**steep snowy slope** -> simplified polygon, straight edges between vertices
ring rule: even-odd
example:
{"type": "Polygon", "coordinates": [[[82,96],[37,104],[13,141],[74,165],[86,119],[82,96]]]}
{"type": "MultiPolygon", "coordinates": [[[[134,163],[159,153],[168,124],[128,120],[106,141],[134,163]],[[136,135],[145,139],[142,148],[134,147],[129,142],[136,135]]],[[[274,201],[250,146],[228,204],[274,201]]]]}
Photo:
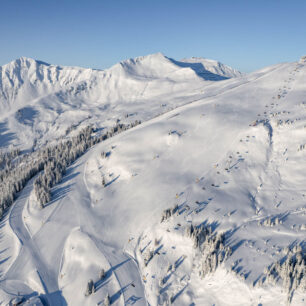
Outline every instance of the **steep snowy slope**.
{"type": "Polygon", "coordinates": [[[121,119],[128,115],[135,116],[139,119],[146,120],[175,107],[196,99],[197,95],[211,85],[219,76],[210,72],[204,77],[200,77],[191,67],[184,67],[159,53],[124,61],[104,71],[71,67],[61,67],[47,64],[23,57],[1,68],[0,89],[0,130],[1,134],[0,147],[6,147],[11,144],[16,145],[23,149],[29,149],[33,146],[37,147],[52,139],[64,136],[66,131],[73,125],[79,127],[90,124],[96,123],[98,128],[103,128],[112,125],[117,119],[121,119]]]}
{"type": "MultiPolygon", "coordinates": [[[[2,223],[1,233],[4,237],[15,234],[19,241],[8,239],[1,241],[1,267],[0,298],[4,304],[17,295],[27,298],[37,296],[53,305],[101,305],[109,293],[111,305],[161,305],[169,303],[176,305],[284,305],[289,301],[294,305],[305,305],[305,277],[300,279],[300,263],[293,268],[286,261],[293,252],[292,262],[297,262],[299,254],[305,255],[305,182],[306,66],[303,62],[276,65],[238,79],[215,82],[208,86],[199,78],[200,89],[187,90],[187,86],[173,99],[172,105],[184,105],[119,134],[93,147],[70,167],[62,181],[52,189],[52,200],[42,210],[35,199],[32,181],[24,189],[2,223]],[[92,280],[97,291],[85,297],[87,284],[92,280]],[[105,269],[105,275],[101,277],[101,269],[105,269]],[[284,271],[276,274],[280,266],[284,271]]],[[[135,71],[120,64],[113,69],[135,76],[135,71]]],[[[158,71],[146,71],[148,78],[154,79],[158,71]]],[[[146,109],[147,116],[157,115],[151,103],[152,111],[146,109]]],[[[150,66],[151,59],[146,58],[146,67],[150,66]]],[[[133,60],[124,65],[134,67],[133,60]]],[[[121,116],[122,122],[132,120],[121,116]]],[[[169,64],[169,75],[174,75],[169,64]]]]}

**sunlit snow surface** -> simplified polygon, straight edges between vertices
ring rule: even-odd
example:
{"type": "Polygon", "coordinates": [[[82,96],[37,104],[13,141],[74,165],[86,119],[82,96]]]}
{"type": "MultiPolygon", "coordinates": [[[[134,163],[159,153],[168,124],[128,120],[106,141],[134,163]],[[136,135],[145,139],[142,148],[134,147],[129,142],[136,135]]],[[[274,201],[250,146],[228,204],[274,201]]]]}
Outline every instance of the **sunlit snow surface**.
{"type": "MultiPolygon", "coordinates": [[[[287,293],[280,283],[253,287],[268,265],[284,257],[282,248],[303,243],[306,233],[305,150],[300,146],[306,144],[306,68],[304,63],[281,64],[238,78],[219,81],[205,80],[190,68],[174,66],[173,62],[159,54],[121,63],[106,71],[83,70],[86,88],[77,93],[78,87],[73,80],[68,89],[60,90],[65,84],[55,84],[45,97],[36,97],[23,104],[21,96],[15,100],[3,102],[1,141],[3,148],[12,143],[29,149],[37,138],[37,147],[65,134],[66,129],[73,124],[93,123],[99,128],[111,126],[116,119],[129,120],[141,119],[144,123],[93,147],[70,167],[61,183],[54,187],[52,201],[42,210],[38,207],[29,182],[1,224],[0,256],[1,262],[0,300],[5,304],[18,293],[26,298],[41,295],[44,302],[54,305],[103,305],[104,298],[108,292],[113,305],[158,305],[172,297],[173,305],[286,305],[287,293]],[[202,278],[198,276],[202,263],[201,253],[185,233],[186,227],[191,224],[210,224],[216,233],[226,233],[226,243],[234,252],[216,271],[202,278]],[[179,204],[179,212],[161,223],[162,212],[179,204]],[[84,296],[88,280],[93,279],[97,290],[91,296],[84,296]],[[154,250],[154,256],[146,266],[144,260],[148,250],[154,250]],[[282,221],[272,226],[263,225],[268,218],[282,221]],[[99,281],[99,272],[104,267],[107,276],[99,281]],[[106,187],[101,186],[103,176],[107,181],[106,187]],[[101,157],[101,152],[110,152],[106,158],[101,157]],[[169,264],[174,265],[173,271],[167,272],[169,264]],[[159,281],[165,277],[166,281],[162,286],[159,281]]],[[[292,305],[305,305],[305,293],[298,290],[293,294],[292,305]]]]}

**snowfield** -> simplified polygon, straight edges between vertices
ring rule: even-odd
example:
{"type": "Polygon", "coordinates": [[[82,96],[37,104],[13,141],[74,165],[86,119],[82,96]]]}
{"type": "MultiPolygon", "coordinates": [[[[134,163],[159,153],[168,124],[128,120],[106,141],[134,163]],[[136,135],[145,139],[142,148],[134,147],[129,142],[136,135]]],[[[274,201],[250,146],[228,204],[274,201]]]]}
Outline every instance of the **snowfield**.
{"type": "MultiPolygon", "coordinates": [[[[62,179],[51,190],[51,200],[42,207],[35,195],[33,183],[39,174],[30,179],[2,218],[0,230],[0,301],[5,305],[13,304],[11,299],[18,298],[29,305],[305,305],[306,293],[306,192],[305,183],[306,163],[306,63],[302,61],[275,65],[247,75],[214,61],[196,58],[175,61],[159,53],[122,62],[105,71],[55,66],[23,58],[1,67],[0,100],[0,145],[4,153],[17,147],[25,154],[68,139],[90,123],[94,125],[93,137],[103,134],[118,122],[128,124],[140,119],[142,124],[117,133],[90,147],[68,167],[62,179]]],[[[17,157],[11,162],[18,164],[17,157]]]]}

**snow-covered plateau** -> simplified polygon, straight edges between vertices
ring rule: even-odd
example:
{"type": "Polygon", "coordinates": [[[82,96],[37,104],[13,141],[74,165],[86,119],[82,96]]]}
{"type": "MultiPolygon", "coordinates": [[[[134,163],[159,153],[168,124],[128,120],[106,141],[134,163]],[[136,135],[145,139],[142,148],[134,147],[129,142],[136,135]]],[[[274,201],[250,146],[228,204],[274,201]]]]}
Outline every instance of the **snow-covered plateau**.
{"type": "Polygon", "coordinates": [[[304,57],[292,63],[283,63],[245,74],[213,60],[194,58],[177,61],[158,53],[121,62],[106,70],[97,70],[74,67],[61,67],[28,58],[20,58],[0,68],[0,305],[132,305],[306,305],[306,63],[304,57]]]}

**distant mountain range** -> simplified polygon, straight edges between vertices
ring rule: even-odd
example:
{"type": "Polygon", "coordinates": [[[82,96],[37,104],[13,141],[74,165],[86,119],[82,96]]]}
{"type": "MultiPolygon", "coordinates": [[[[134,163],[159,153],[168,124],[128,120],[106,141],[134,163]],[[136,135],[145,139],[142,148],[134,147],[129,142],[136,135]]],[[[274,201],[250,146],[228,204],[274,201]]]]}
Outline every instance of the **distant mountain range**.
{"type": "MultiPolygon", "coordinates": [[[[216,61],[199,58],[194,58],[177,61],[167,57],[160,53],[123,61],[106,70],[89,69],[77,67],[66,67],[51,65],[41,61],[23,57],[0,67],[0,131],[8,136],[0,144],[0,148],[11,143],[16,144],[20,143],[24,147],[31,147],[34,139],[46,138],[46,134],[50,134],[48,140],[61,135],[68,128],[67,124],[78,124],[100,114],[104,118],[109,115],[109,120],[118,113],[139,112],[145,113],[149,110],[150,114],[141,116],[148,119],[154,109],[156,115],[168,107],[175,107],[171,103],[174,99],[178,100],[187,93],[191,95],[201,88],[209,86],[215,82],[234,77],[239,77],[243,74],[233,69],[216,61]],[[163,110],[158,109],[164,104],[163,110]],[[10,135],[14,135],[15,142],[10,135]],[[69,120],[65,117],[69,115],[69,120]]],[[[179,105],[184,102],[175,101],[175,105],[179,105]]]]}
{"type": "Polygon", "coordinates": [[[56,92],[56,91],[68,89],[71,85],[84,82],[86,87],[89,91],[94,90],[98,86],[99,88],[113,84],[128,85],[121,79],[135,79],[141,81],[148,79],[166,79],[176,81],[181,81],[194,78],[198,76],[206,80],[220,80],[235,77],[240,77],[242,74],[238,71],[217,61],[200,58],[183,59],[182,61],[177,61],[167,57],[160,53],[150,55],[136,58],[123,61],[106,70],[98,70],[75,67],[70,67],[51,65],[44,62],[24,57],[18,59],[0,67],[0,108],[12,107],[11,103],[26,103],[30,100],[56,92]]]}

